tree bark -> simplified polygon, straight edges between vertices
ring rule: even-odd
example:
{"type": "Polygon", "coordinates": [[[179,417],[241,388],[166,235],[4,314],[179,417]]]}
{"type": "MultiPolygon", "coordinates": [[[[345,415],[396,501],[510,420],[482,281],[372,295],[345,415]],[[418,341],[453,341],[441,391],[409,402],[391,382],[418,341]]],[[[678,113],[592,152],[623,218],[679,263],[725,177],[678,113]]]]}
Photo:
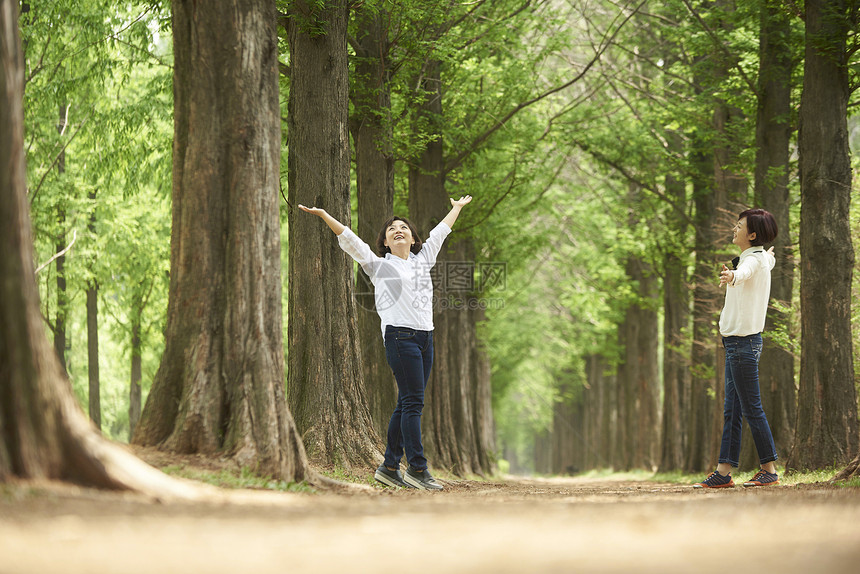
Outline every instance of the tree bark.
{"type": "Polygon", "coordinates": [[[0,482],[14,478],[74,480],[88,485],[118,489],[134,489],[154,495],[194,498],[198,489],[176,481],[148,466],[119,447],[102,439],[78,405],[58,358],[46,336],[39,306],[35,275],[35,258],[26,191],[23,115],[23,60],[18,31],[18,3],[11,0],[0,0],[0,247],[4,255],[0,260],[0,416],[0,482]]]}
{"type": "Polygon", "coordinates": [[[98,289],[95,284],[91,284],[86,291],[87,305],[87,339],[88,361],[88,409],[89,415],[96,428],[101,429],[101,415],[99,369],[98,314],[98,289]]]}
{"type": "Polygon", "coordinates": [[[231,4],[203,5],[190,0],[172,2],[175,64],[174,77],[175,123],[170,285],[164,355],[132,441],[180,453],[221,453],[263,474],[292,482],[308,477],[305,453],[286,404],[284,390],[278,199],[279,179],[280,126],[275,5],[264,0],[241,0],[231,4]]]}
{"type": "MultiPolygon", "coordinates": [[[[388,52],[388,31],[385,26],[386,14],[384,10],[376,11],[360,6],[356,11],[358,26],[356,56],[356,77],[353,81],[354,90],[352,98],[355,110],[350,123],[355,149],[358,227],[357,234],[373,247],[379,230],[393,214],[394,188],[394,160],[392,147],[388,52]]],[[[362,356],[363,374],[368,393],[370,413],[377,434],[382,437],[386,436],[388,423],[397,401],[397,388],[395,379],[386,359],[381,333],[380,319],[376,310],[373,287],[365,273],[359,268],[356,274],[356,291],[358,330],[362,356]]]]}
{"type": "Polygon", "coordinates": [[[142,366],[141,321],[142,309],[135,305],[132,310],[131,333],[131,370],[129,396],[129,441],[133,436],[141,415],[141,407],[142,395],[140,382],[142,378],[142,366]]]}
{"type": "MultiPolygon", "coordinates": [[[[779,234],[774,243],[777,264],[772,273],[771,298],[787,308],[791,307],[795,266],[790,224],[790,200],[788,187],[792,125],[791,120],[791,79],[793,68],[790,44],[791,27],[788,13],[774,0],[762,3],[760,15],[760,58],[758,84],[759,93],[756,126],[755,204],[773,214],[779,229],[779,234]]],[[[765,346],[759,372],[762,401],[772,432],[777,451],[784,456],[789,453],[793,440],[793,427],[796,416],[796,388],[794,380],[794,355],[788,350],[776,345],[768,334],[790,328],[788,315],[771,306],[768,310],[765,332],[765,346]]]]}
{"type": "Polygon", "coordinates": [[[719,443],[713,432],[715,413],[723,406],[718,402],[717,383],[720,371],[716,364],[718,335],[714,318],[719,311],[720,292],[714,279],[719,268],[714,246],[717,241],[716,228],[717,206],[722,203],[713,186],[713,161],[702,147],[703,143],[699,141],[692,154],[693,171],[693,198],[695,206],[694,226],[696,230],[695,248],[696,256],[693,295],[693,341],[691,357],[690,400],[688,415],[688,437],[684,468],[688,472],[699,473],[711,467],[716,459],[714,451],[719,443]]]}
{"type": "MultiPolygon", "coordinates": [[[[297,204],[322,207],[345,225],[351,224],[348,126],[347,5],[343,1],[328,0],[320,7],[311,8],[309,3],[298,1],[292,4],[288,26],[291,66],[288,121],[289,177],[289,338],[288,398],[311,459],[320,463],[348,466],[376,466],[381,460],[381,442],[373,428],[364,381],[357,323],[352,261],[339,247],[330,230],[317,219],[297,210],[297,204]]],[[[375,331],[373,342],[380,344],[381,331],[375,331]]]]}
{"type": "Polygon", "coordinates": [[[581,450],[584,445],[577,435],[577,431],[581,430],[581,410],[581,397],[574,397],[573,389],[570,372],[564,372],[558,387],[558,396],[553,405],[553,412],[552,431],[549,437],[551,445],[551,455],[550,472],[559,475],[572,475],[583,468],[581,461],[583,454],[581,450]]]}
{"type": "Polygon", "coordinates": [[[641,468],[650,469],[656,465],[660,428],[658,402],[659,394],[657,360],[657,311],[650,306],[658,297],[656,281],[648,265],[638,257],[632,256],[627,260],[626,273],[631,283],[636,286],[636,300],[627,308],[624,322],[620,328],[622,335],[620,341],[623,351],[622,361],[618,368],[620,401],[623,401],[624,415],[621,420],[624,427],[620,445],[623,455],[619,460],[622,469],[641,468]]]}
{"type": "Polygon", "coordinates": [[[631,363],[627,357],[629,340],[636,337],[631,337],[631,329],[635,328],[628,308],[622,323],[618,325],[618,345],[622,355],[618,365],[613,397],[616,409],[615,430],[613,438],[613,449],[612,468],[617,471],[625,471],[631,469],[630,436],[630,428],[629,419],[636,417],[631,411],[631,391],[629,382],[631,369],[635,366],[635,362],[631,363]]]}
{"type": "MultiPolygon", "coordinates": [[[[663,258],[663,301],[664,319],[663,332],[664,336],[663,357],[663,398],[661,444],[659,470],[665,472],[683,468],[684,448],[687,434],[683,415],[688,409],[686,396],[690,383],[690,358],[689,335],[690,312],[689,285],[685,261],[678,255],[681,244],[676,247],[674,242],[669,242],[663,258]]],[[[665,183],[666,193],[679,204],[683,204],[685,193],[685,183],[668,174],[665,183]]],[[[684,237],[685,224],[675,223],[669,237],[684,237]]],[[[670,141],[677,141],[677,137],[672,137],[670,141]]]]}
{"type": "MultiPolygon", "coordinates": [[[[490,458],[488,449],[494,444],[494,438],[486,433],[493,427],[491,406],[486,402],[490,399],[488,358],[481,350],[477,334],[477,322],[483,318],[483,311],[475,305],[474,289],[469,285],[452,285],[446,280],[449,270],[465,270],[467,277],[475,262],[475,248],[471,238],[461,238],[453,234],[438,257],[434,277],[434,295],[437,301],[434,307],[434,366],[428,386],[425,413],[425,444],[436,466],[448,468],[458,475],[473,474],[483,475],[492,471],[495,463],[490,458]]],[[[409,212],[424,237],[451,209],[445,182],[445,162],[442,137],[437,127],[442,115],[441,65],[437,60],[427,64],[422,87],[425,99],[421,112],[435,134],[409,168],[409,212]]]]}
{"type": "MultiPolygon", "coordinates": [[[[67,344],[66,327],[68,308],[67,285],[65,273],[65,255],[60,255],[55,259],[56,271],[56,309],[53,333],[54,348],[63,369],[67,371],[67,366],[65,354],[67,344]]],[[[66,211],[62,198],[57,207],[57,221],[59,232],[56,243],[56,252],[61,253],[65,248],[66,237],[65,233],[66,219],[66,211]]],[[[59,122],[57,126],[58,133],[64,132],[67,120],[67,108],[64,104],[59,109],[59,122]]],[[[65,149],[60,152],[57,162],[57,170],[61,178],[65,171],[65,149]]]]}
{"type": "Polygon", "coordinates": [[[851,27],[848,3],[844,0],[807,0],[805,4],[806,38],[803,89],[801,98],[799,144],[801,188],[800,250],[801,254],[801,363],[795,443],[786,463],[788,469],[814,469],[847,463],[858,451],[858,416],[853,364],[851,322],[851,287],[854,259],[849,216],[852,180],[847,123],[849,91],[847,36],[851,27]]]}
{"type": "MultiPolygon", "coordinates": [[[[99,362],[98,317],[98,284],[93,278],[88,284],[86,295],[87,321],[88,378],[88,397],[89,415],[95,426],[101,430],[101,414],[100,395],[99,362]]],[[[88,226],[90,237],[96,239],[96,224],[95,207],[96,191],[92,190],[88,195],[91,202],[91,210],[88,226]]]]}

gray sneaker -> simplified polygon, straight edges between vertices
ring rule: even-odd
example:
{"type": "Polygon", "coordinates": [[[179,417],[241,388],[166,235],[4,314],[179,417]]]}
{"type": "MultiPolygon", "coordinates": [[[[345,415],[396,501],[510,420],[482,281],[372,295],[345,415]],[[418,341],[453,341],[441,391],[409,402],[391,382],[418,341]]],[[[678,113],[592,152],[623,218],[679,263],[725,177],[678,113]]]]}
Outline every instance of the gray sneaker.
{"type": "Polygon", "coordinates": [[[395,470],[390,470],[384,464],[379,466],[375,472],[374,477],[376,480],[387,486],[406,488],[407,486],[399,469],[395,470]]]}
{"type": "Polygon", "coordinates": [[[443,486],[436,481],[431,475],[428,469],[421,471],[414,469],[410,466],[407,470],[404,476],[404,482],[409,486],[424,490],[443,490],[443,486]]]}

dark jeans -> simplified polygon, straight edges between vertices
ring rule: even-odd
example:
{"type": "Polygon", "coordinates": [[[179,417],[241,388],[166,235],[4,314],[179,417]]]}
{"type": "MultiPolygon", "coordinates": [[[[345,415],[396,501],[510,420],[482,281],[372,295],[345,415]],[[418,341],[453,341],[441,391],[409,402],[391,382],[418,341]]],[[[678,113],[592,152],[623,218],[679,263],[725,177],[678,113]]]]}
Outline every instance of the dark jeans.
{"type": "Polygon", "coordinates": [[[393,468],[397,468],[405,451],[408,464],[418,470],[427,469],[427,462],[424,456],[421,435],[421,419],[424,403],[424,392],[431,370],[433,358],[433,331],[422,331],[403,327],[387,326],[385,334],[386,358],[393,371],[398,388],[397,404],[389,423],[384,465],[393,468]]]}
{"type": "Polygon", "coordinates": [[[742,418],[747,419],[761,464],[777,460],[777,453],[768,422],[761,403],[758,373],[758,366],[763,344],[761,334],[742,337],[733,336],[722,338],[725,351],[725,389],[724,426],[720,450],[719,462],[739,466],[741,444],[742,418]]]}

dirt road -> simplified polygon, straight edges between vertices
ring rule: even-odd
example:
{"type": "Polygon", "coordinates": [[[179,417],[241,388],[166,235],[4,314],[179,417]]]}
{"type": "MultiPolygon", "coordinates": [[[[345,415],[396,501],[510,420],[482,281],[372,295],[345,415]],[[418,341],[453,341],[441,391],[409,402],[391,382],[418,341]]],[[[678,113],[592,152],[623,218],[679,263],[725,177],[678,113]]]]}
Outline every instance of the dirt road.
{"type": "Polygon", "coordinates": [[[569,572],[625,573],[731,571],[854,573],[860,571],[860,489],[824,485],[696,491],[684,486],[643,482],[613,482],[577,479],[509,480],[502,482],[451,482],[443,493],[382,490],[345,494],[255,494],[231,503],[156,503],[138,496],[59,488],[32,494],[19,488],[0,490],[0,574],[148,573],[307,573],[415,571],[426,573],[473,572],[569,572]]]}

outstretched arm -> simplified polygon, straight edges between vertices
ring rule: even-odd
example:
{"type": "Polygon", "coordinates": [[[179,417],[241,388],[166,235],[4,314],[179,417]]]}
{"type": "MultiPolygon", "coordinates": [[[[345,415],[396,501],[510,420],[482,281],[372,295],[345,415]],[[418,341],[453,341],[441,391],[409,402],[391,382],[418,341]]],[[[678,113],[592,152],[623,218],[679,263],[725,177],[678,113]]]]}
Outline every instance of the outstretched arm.
{"type": "Polygon", "coordinates": [[[334,218],[323,209],[314,207],[310,208],[300,204],[297,206],[302,210],[308,213],[319,216],[337,236],[341,235],[346,228],[344,225],[334,218]]]}
{"type": "Polygon", "coordinates": [[[450,228],[452,228],[458,217],[462,208],[472,200],[470,194],[462,197],[458,200],[450,199],[452,206],[451,210],[442,221],[450,228]]]}
{"type": "MultiPolygon", "coordinates": [[[[738,273],[733,270],[729,270],[726,265],[723,264],[720,275],[720,287],[726,284],[731,285],[735,285],[738,273]]],[[[746,268],[744,273],[740,273],[742,281],[747,279],[751,272],[751,268],[746,268]]],[[[775,248],[772,246],[768,249],[767,253],[772,256],[775,248]]],[[[741,268],[736,271],[741,272],[741,268]]]]}

